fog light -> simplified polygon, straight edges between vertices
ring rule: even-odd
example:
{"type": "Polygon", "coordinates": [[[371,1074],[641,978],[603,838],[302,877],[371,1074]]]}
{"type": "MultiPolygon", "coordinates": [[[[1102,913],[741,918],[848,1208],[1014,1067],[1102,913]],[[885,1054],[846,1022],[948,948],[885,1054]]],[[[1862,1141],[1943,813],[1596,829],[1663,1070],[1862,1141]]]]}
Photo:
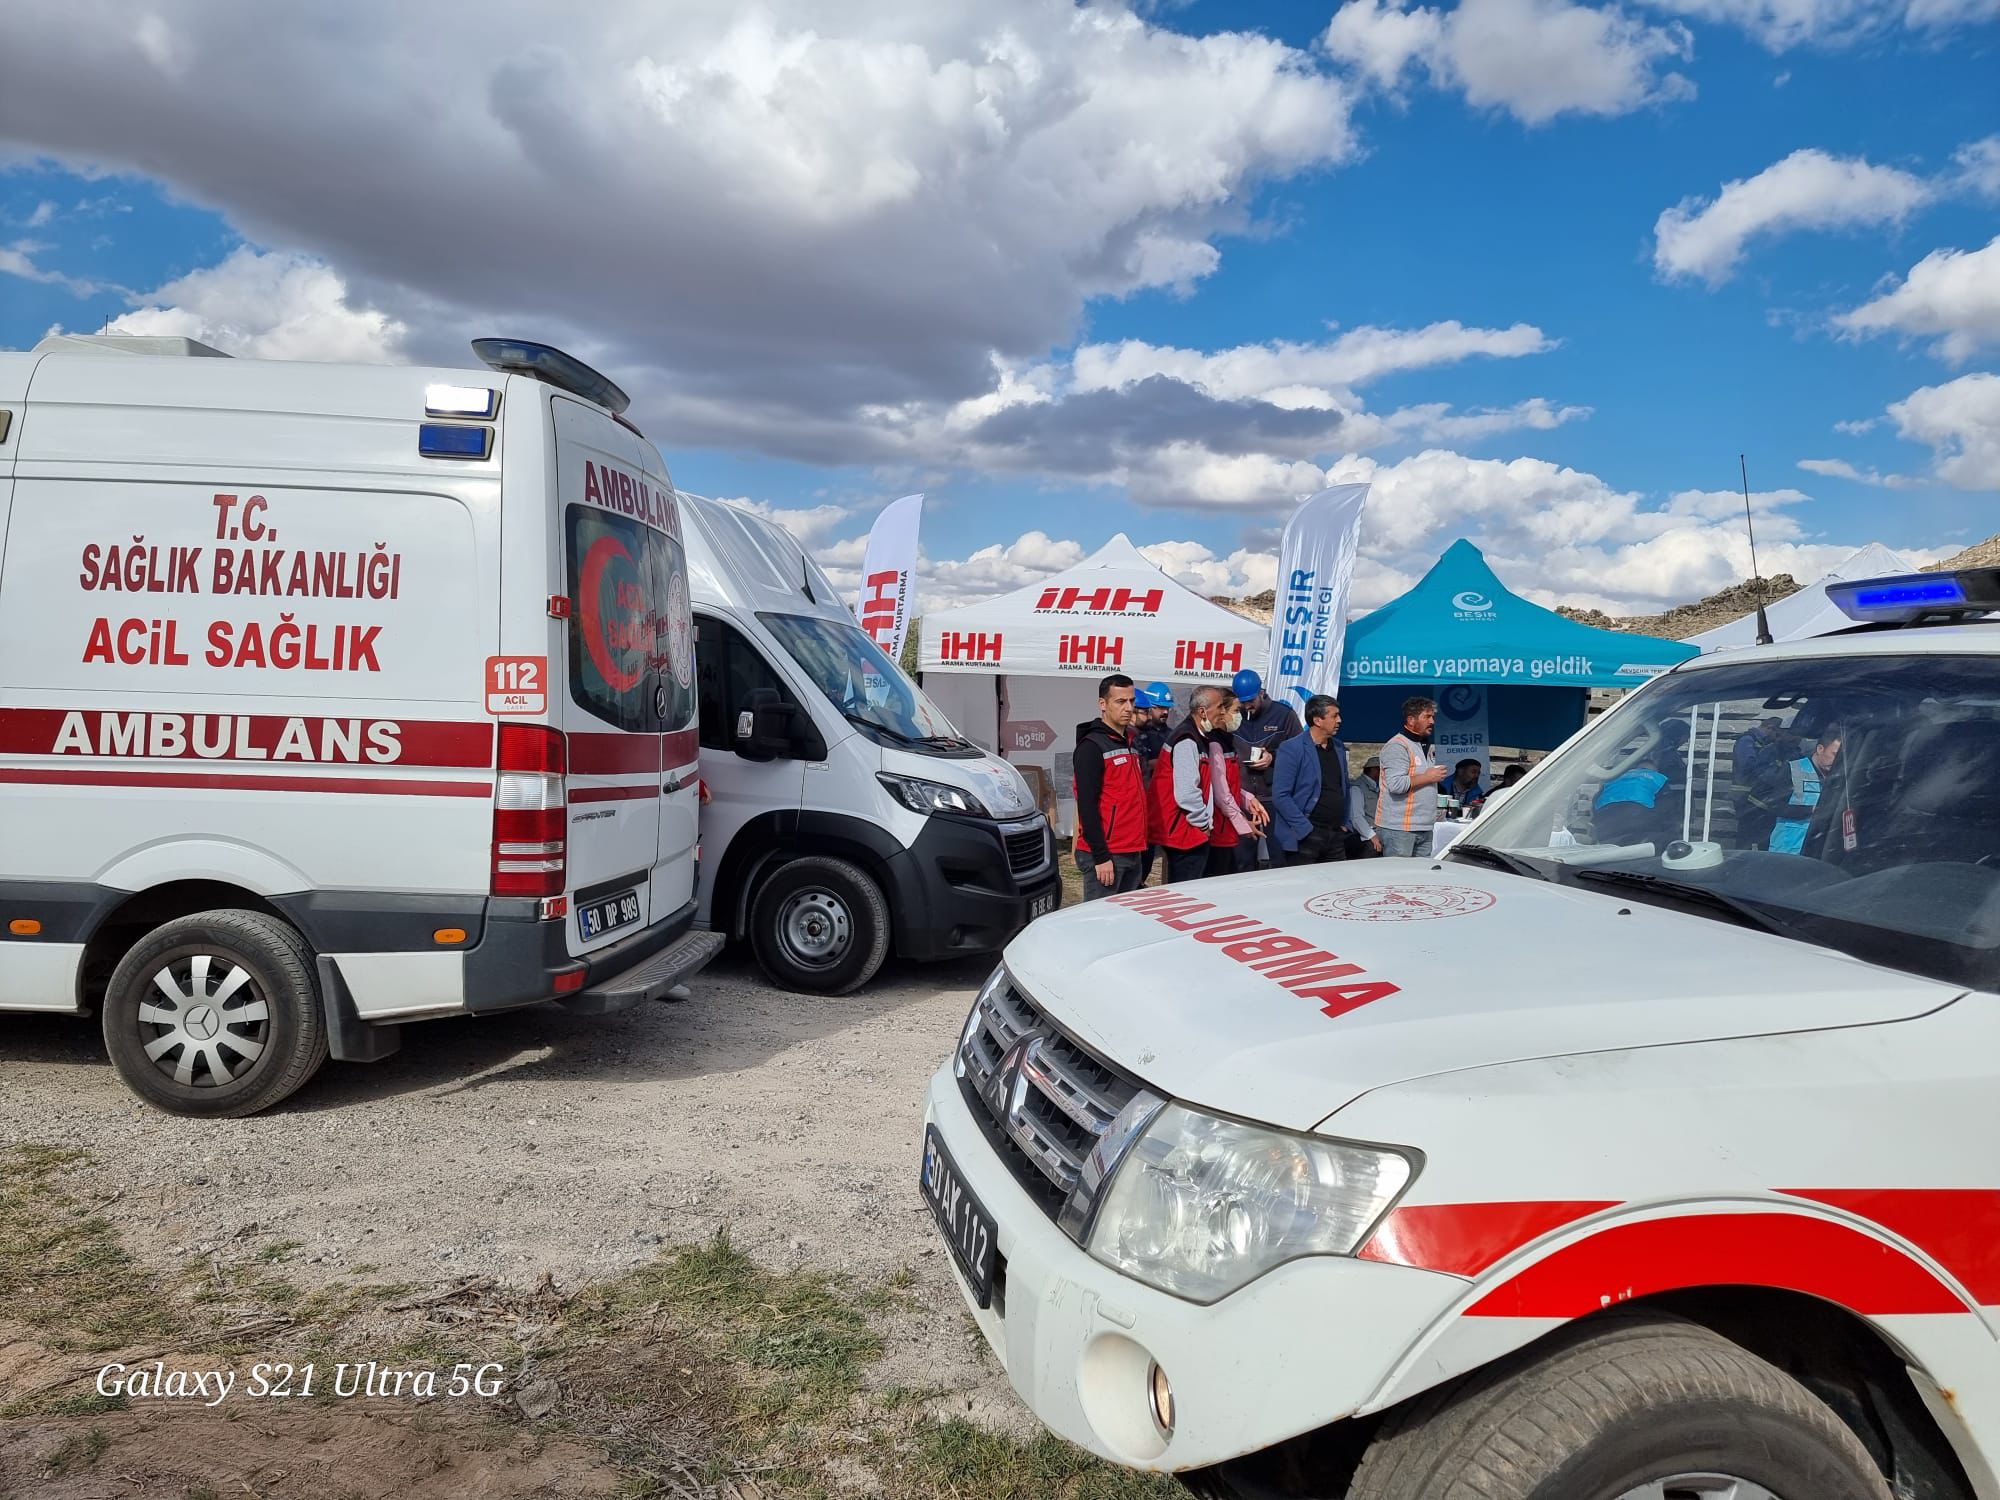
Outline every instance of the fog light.
{"type": "Polygon", "coordinates": [[[1164,1371],[1156,1362],[1149,1369],[1149,1387],[1151,1408],[1154,1421],[1164,1435],[1171,1437],[1175,1420],[1174,1399],[1169,1380],[1164,1371]]]}

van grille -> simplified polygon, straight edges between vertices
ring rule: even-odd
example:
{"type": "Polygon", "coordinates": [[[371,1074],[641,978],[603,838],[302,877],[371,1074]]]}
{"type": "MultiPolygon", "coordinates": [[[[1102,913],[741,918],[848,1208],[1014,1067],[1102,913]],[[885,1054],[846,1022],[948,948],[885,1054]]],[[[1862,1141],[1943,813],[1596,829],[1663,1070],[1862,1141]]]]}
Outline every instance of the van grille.
{"type": "Polygon", "coordinates": [[[1037,873],[1050,862],[1048,848],[1049,834],[1046,825],[1038,824],[1025,830],[1005,833],[1004,839],[1010,872],[1017,877],[1037,873]]]}
{"type": "Polygon", "coordinates": [[[1057,1219],[1083,1173],[1084,1164],[1111,1123],[1140,1090],[1140,1085],[1093,1057],[1055,1024],[1007,977],[976,1001],[961,1041],[957,1070],[970,1108],[1015,1177],[1051,1218],[1057,1219]]]}

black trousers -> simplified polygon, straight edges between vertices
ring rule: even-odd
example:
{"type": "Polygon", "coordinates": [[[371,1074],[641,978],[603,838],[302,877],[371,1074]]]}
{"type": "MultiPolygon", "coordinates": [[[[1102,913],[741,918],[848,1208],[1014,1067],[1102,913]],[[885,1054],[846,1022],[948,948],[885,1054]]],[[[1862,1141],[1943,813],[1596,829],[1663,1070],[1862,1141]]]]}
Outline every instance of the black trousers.
{"type": "Polygon", "coordinates": [[[1272,850],[1273,862],[1289,867],[1345,860],[1348,856],[1345,830],[1326,828],[1316,824],[1293,851],[1280,851],[1274,846],[1272,850]]]}

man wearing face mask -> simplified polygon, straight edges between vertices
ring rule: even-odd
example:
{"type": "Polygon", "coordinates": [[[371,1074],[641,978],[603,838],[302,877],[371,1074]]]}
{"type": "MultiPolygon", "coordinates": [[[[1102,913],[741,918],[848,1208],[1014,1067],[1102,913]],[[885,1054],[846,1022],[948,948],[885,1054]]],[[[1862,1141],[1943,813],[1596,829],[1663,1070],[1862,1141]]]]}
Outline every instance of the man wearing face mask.
{"type": "Polygon", "coordinates": [[[1189,714],[1170,738],[1153,781],[1155,825],[1167,854],[1167,881],[1173,883],[1234,871],[1236,847],[1244,837],[1257,837],[1269,821],[1261,802],[1243,792],[1231,733],[1240,720],[1228,690],[1206,685],[1193,693],[1189,714]]]}

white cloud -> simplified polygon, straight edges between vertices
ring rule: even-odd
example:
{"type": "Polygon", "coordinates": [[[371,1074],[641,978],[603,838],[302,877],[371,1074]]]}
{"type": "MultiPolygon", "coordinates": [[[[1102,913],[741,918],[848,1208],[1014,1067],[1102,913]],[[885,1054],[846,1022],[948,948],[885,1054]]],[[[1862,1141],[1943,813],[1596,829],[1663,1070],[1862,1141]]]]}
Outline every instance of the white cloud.
{"type": "Polygon", "coordinates": [[[98,283],[39,266],[33,258],[49,246],[29,240],[20,240],[9,246],[0,246],[0,275],[11,276],[37,283],[57,286],[79,297],[93,296],[103,289],[98,283]]]}
{"type": "Polygon", "coordinates": [[[1592,409],[1581,406],[1559,406],[1537,396],[1508,408],[1456,413],[1442,403],[1399,409],[1383,419],[1389,427],[1432,443],[1466,443],[1514,430],[1549,431],[1573,421],[1587,419],[1592,409]]]}
{"type": "Polygon", "coordinates": [[[245,245],[214,266],[193,273],[133,299],[136,309],[113,320],[109,332],[190,337],[242,357],[333,362],[392,363],[405,356],[406,325],[377,308],[353,305],[344,279],[321,261],[298,254],[258,251],[245,245]]]}
{"type": "Polygon", "coordinates": [[[742,497],[722,498],[723,503],[776,523],[792,534],[806,548],[817,549],[830,543],[833,533],[860,513],[838,505],[830,504],[796,508],[781,508],[767,501],[742,497]]]}
{"type": "Polygon", "coordinates": [[[1395,0],[1350,0],[1333,18],[1321,41],[1327,53],[1352,65],[1377,86],[1395,90],[1411,67],[1421,62],[1436,86],[1459,89],[1471,105],[1505,110],[1527,125],[1540,125],[1565,114],[1619,116],[1653,103],[1693,97],[1695,87],[1685,76],[1662,69],[1691,55],[1691,40],[1682,26],[1652,26],[1616,8],[1574,4],[1566,0],[1465,0],[1448,12],[1425,7],[1409,10],[1395,0]]]}
{"type": "Polygon", "coordinates": [[[1949,363],[1962,364],[1986,346],[2000,344],[2000,235],[1980,249],[1967,252],[1946,248],[1932,253],[1914,267],[1901,285],[1864,305],[1834,319],[1835,327],[1858,336],[1889,332],[1920,336],[1938,336],[1935,352],[1949,363]]]}
{"type": "Polygon", "coordinates": [[[52,201],[44,200],[38,203],[25,222],[27,228],[36,228],[44,226],[51,222],[56,215],[57,207],[52,201]]]}
{"type": "Polygon", "coordinates": [[[1834,430],[1847,436],[1858,436],[1866,434],[1880,425],[1882,418],[1872,418],[1869,419],[1846,420],[1834,422],[1834,430]]]}
{"type": "Polygon", "coordinates": [[[1959,190],[1977,197],[2000,200],[2000,134],[1973,142],[1959,149],[1953,157],[1957,169],[1955,185],[1959,190]]]}
{"type": "Polygon", "coordinates": [[[2000,374],[1974,373],[1942,385],[1925,387],[1887,409],[1904,437],[1927,444],[1935,453],[1937,477],[1963,490],[2000,490],[2000,374]]]}
{"type": "Polygon", "coordinates": [[[1661,214],[1656,225],[1655,266],[1668,278],[1700,276],[1714,286],[1728,280],[1738,266],[1748,241],[1804,229],[1836,229],[1867,225],[1898,224],[1935,195],[1933,185],[1910,173],[1857,159],[1837,158],[1816,149],[1800,149],[1751,178],[1727,182],[1713,201],[1690,198],[1661,214]]]}
{"type": "Polygon", "coordinates": [[[1239,598],[1274,588],[1277,574],[1276,554],[1242,547],[1222,556],[1206,545],[1192,541],[1167,541],[1141,546],[1140,552],[1181,584],[1204,596],[1239,598]]]}
{"type": "Polygon", "coordinates": [[[1834,459],[1805,459],[1798,462],[1798,467],[1802,470],[1824,476],[1840,478],[1873,487],[1892,489],[1907,489],[1923,487],[1925,481],[1912,476],[1893,474],[1884,474],[1872,469],[1861,469],[1846,461],[1834,459]]]}
{"type": "Polygon", "coordinates": [[[1742,28],[1772,52],[1782,52],[1798,46],[1842,47],[1900,26],[1931,36],[2000,16],[2000,0],[1649,0],[1657,8],[1742,28]]]}

